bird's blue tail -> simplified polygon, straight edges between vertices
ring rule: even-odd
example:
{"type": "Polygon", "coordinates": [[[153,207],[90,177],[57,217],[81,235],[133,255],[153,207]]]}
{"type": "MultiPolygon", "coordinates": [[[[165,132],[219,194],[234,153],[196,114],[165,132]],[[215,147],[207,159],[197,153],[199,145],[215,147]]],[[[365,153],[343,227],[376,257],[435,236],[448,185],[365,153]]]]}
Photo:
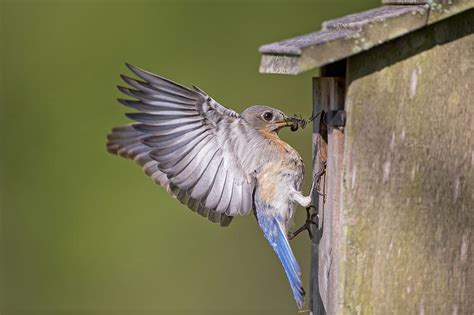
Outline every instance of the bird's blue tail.
{"type": "Polygon", "coordinates": [[[289,244],[285,230],[280,222],[276,218],[263,215],[257,215],[259,223],[263,231],[265,236],[273,248],[281,262],[288,278],[296,302],[299,309],[302,309],[304,302],[304,298],[305,292],[302,286],[301,271],[299,266],[289,244]]]}

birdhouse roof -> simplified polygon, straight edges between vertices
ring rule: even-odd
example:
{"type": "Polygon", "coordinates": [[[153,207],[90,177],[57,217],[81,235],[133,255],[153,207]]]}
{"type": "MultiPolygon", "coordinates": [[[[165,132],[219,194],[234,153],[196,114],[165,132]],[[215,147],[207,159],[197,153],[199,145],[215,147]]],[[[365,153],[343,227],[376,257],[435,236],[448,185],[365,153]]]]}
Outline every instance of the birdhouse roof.
{"type": "Polygon", "coordinates": [[[265,73],[290,74],[294,75],[326,65],[370,49],[373,47],[464,11],[474,7],[474,0],[383,0],[384,3],[406,3],[404,4],[386,5],[366,11],[323,22],[321,30],[300,36],[261,46],[259,50],[262,55],[260,67],[260,72],[265,73]]]}

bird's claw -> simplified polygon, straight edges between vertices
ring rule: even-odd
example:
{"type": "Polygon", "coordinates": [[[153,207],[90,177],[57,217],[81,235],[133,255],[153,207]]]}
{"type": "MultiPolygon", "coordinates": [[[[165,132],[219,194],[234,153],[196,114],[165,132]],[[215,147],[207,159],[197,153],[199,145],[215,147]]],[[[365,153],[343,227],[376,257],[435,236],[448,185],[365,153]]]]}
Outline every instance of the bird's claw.
{"type": "Polygon", "coordinates": [[[311,230],[311,226],[312,224],[316,225],[317,228],[318,224],[318,215],[315,211],[315,213],[311,213],[310,208],[317,209],[312,205],[310,205],[310,206],[306,208],[307,216],[306,221],[303,225],[293,232],[288,232],[288,239],[291,240],[293,239],[302,232],[306,230],[307,230],[310,238],[311,239],[313,238],[313,234],[311,230]]]}

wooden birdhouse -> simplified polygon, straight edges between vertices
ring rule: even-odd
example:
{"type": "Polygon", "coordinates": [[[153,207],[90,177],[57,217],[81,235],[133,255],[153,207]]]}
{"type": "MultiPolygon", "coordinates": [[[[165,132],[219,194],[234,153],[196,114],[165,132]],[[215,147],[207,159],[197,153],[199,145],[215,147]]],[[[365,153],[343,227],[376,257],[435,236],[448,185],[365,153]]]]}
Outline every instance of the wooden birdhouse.
{"type": "Polygon", "coordinates": [[[433,1],[429,0],[385,0],[382,7],[324,22],[320,31],[262,46],[260,72],[293,75],[312,70],[317,76],[313,80],[314,111],[313,146],[313,173],[319,182],[319,192],[314,197],[319,215],[319,224],[312,243],[311,311],[315,314],[471,314],[474,310],[474,177],[473,173],[474,159],[473,135],[474,129],[474,0],[433,1]]]}

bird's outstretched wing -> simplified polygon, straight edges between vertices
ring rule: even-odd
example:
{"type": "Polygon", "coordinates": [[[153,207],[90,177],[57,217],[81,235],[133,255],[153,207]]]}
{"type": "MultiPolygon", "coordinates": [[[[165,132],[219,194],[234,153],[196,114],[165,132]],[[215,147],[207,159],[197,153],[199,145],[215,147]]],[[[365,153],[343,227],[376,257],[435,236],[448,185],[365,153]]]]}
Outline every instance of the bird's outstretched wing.
{"type": "Polygon", "coordinates": [[[249,146],[248,142],[238,138],[249,128],[238,113],[219,104],[200,89],[193,86],[193,90],[167,79],[130,65],[126,65],[140,80],[122,76],[122,79],[133,88],[119,87],[119,91],[136,100],[119,99],[119,103],[139,111],[126,115],[139,123],[131,125],[114,128],[108,138],[107,148],[109,152],[134,159],[155,182],[163,186],[183,203],[193,210],[224,226],[229,224],[232,216],[248,214],[252,207],[252,195],[254,183],[248,171],[243,166],[242,155],[248,154],[249,146]]]}

